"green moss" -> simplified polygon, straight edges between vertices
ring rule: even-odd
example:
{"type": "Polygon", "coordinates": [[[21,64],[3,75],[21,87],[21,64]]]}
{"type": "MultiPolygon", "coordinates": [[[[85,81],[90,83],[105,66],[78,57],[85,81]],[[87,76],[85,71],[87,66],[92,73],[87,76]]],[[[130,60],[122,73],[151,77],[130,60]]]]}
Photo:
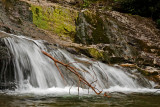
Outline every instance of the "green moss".
{"type": "Polygon", "coordinates": [[[97,59],[103,60],[104,58],[104,52],[102,51],[100,51],[94,48],[89,48],[88,51],[91,56],[97,59]]]}
{"type": "Polygon", "coordinates": [[[73,10],[63,7],[59,6],[45,6],[31,5],[31,10],[33,14],[33,23],[38,27],[42,29],[48,30],[53,32],[54,33],[60,36],[73,36],[75,33],[76,26],[75,25],[75,20],[78,16],[77,17],[77,12],[73,10]]]}
{"type": "Polygon", "coordinates": [[[33,23],[38,27],[44,29],[50,29],[49,23],[47,22],[49,22],[49,18],[47,16],[43,11],[42,7],[40,6],[33,6],[32,4],[31,8],[33,15],[33,23]]]}
{"type": "Polygon", "coordinates": [[[83,6],[85,8],[89,6],[91,2],[88,0],[82,0],[84,1],[83,6]]]}

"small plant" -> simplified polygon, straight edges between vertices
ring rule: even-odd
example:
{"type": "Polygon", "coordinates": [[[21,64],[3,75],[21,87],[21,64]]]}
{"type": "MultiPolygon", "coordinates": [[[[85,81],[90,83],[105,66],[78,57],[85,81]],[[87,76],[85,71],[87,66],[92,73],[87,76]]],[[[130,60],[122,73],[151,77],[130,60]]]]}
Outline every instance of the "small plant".
{"type": "Polygon", "coordinates": [[[83,0],[84,4],[83,2],[83,6],[84,8],[89,7],[90,3],[91,2],[87,0],[83,0]]]}
{"type": "Polygon", "coordinates": [[[160,18],[159,20],[158,18],[157,23],[158,28],[160,28],[160,18]]]}

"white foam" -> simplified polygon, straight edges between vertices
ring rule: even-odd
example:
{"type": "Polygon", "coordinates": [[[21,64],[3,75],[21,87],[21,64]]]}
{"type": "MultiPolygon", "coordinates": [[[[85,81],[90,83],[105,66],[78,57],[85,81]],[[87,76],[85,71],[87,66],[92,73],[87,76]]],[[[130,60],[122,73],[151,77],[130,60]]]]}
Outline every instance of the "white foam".
{"type": "Polygon", "coordinates": [[[106,89],[103,91],[110,92],[118,92],[131,93],[135,92],[140,93],[152,93],[157,91],[157,93],[160,93],[160,89],[156,89],[142,88],[131,88],[125,87],[115,86],[108,89],[106,89]]]}
{"type": "MultiPolygon", "coordinates": [[[[46,96],[50,97],[61,96],[67,96],[78,95],[78,87],[70,87],[68,86],[63,88],[55,87],[44,89],[30,87],[30,89],[26,90],[18,89],[14,91],[6,91],[5,93],[9,94],[10,95],[20,95],[25,96],[27,95],[38,96],[36,95],[41,96],[46,96]]],[[[115,86],[108,89],[105,89],[103,90],[101,95],[103,95],[104,92],[111,93],[115,93],[120,92],[128,94],[133,93],[151,93],[160,94],[160,90],[159,89],[155,89],[141,88],[133,89],[125,87],[115,86]]],[[[89,89],[89,93],[88,94],[88,89],[85,89],[79,88],[79,96],[97,95],[92,91],[94,90],[89,89]]],[[[0,93],[2,93],[1,91],[0,93]]]]}

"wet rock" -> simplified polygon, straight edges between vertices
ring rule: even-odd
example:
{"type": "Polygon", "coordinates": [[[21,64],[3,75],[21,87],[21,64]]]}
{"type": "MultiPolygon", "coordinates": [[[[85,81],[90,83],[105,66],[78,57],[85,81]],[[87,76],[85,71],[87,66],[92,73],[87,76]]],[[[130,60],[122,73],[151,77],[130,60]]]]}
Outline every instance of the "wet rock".
{"type": "Polygon", "coordinates": [[[5,26],[1,25],[3,26],[0,26],[0,30],[5,31],[5,32],[14,34],[15,33],[13,29],[9,27],[5,26]]]}
{"type": "Polygon", "coordinates": [[[153,88],[157,89],[160,89],[160,85],[158,85],[153,88]]]}
{"type": "Polygon", "coordinates": [[[2,38],[9,36],[8,35],[4,33],[0,32],[0,60],[6,59],[10,59],[11,58],[9,50],[5,44],[2,38]]]}
{"type": "Polygon", "coordinates": [[[80,55],[80,53],[78,53],[78,51],[74,48],[69,47],[65,49],[67,50],[67,51],[71,53],[76,55],[80,55]]]}
{"type": "Polygon", "coordinates": [[[13,69],[14,69],[12,60],[12,56],[8,48],[5,44],[3,38],[7,37],[8,35],[5,33],[0,32],[0,90],[7,89],[13,89],[15,88],[15,84],[13,83],[14,79],[14,74],[13,69]]]}
{"type": "Polygon", "coordinates": [[[47,0],[52,2],[55,3],[59,3],[65,5],[66,4],[75,5],[79,6],[83,4],[83,0],[47,0]]]}
{"type": "Polygon", "coordinates": [[[0,90],[7,90],[5,89],[10,90],[15,90],[16,88],[16,87],[15,83],[0,83],[0,90]]]}
{"type": "Polygon", "coordinates": [[[150,75],[156,75],[160,74],[160,68],[159,70],[153,67],[147,66],[145,69],[146,73],[148,73],[150,75]]]}
{"type": "Polygon", "coordinates": [[[5,10],[7,14],[10,19],[11,20],[18,24],[22,24],[22,20],[32,21],[32,14],[30,10],[29,12],[29,9],[30,5],[26,2],[19,0],[4,0],[2,3],[5,10]]]}
{"type": "MultiPolygon", "coordinates": [[[[10,53],[9,55],[8,48],[7,47],[1,46],[0,46],[0,60],[5,59],[11,58],[10,57],[10,53]]],[[[1,45],[1,42],[0,44],[1,45]]]]}
{"type": "MultiPolygon", "coordinates": [[[[3,32],[0,31],[0,39],[5,38],[3,37],[8,37],[9,35],[7,33],[3,32]]],[[[2,42],[1,41],[1,43],[2,43],[2,42]]]]}

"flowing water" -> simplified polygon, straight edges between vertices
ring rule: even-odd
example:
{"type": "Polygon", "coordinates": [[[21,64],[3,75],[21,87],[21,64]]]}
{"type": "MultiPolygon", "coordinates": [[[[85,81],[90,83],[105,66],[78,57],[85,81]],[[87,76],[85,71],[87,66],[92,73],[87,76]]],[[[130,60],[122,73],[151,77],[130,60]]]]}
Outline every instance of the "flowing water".
{"type": "Polygon", "coordinates": [[[147,106],[152,105],[158,106],[159,94],[159,90],[153,89],[155,83],[150,81],[146,79],[140,74],[134,70],[132,71],[124,71],[117,67],[110,66],[100,62],[91,60],[91,59],[80,56],[73,55],[66,51],[55,46],[51,48],[51,46],[44,41],[37,40],[33,40],[29,38],[22,36],[18,36],[11,34],[7,34],[10,36],[3,39],[3,41],[8,47],[12,58],[8,61],[4,61],[3,65],[1,65],[0,82],[2,84],[11,86],[14,90],[5,89],[0,92],[1,97],[0,100],[0,106],[63,106],[94,106],[119,106],[123,105],[130,106],[141,104],[141,103],[147,106]],[[64,77],[64,81],[61,76],[54,62],[42,53],[42,50],[48,53],[58,60],[64,63],[69,64],[74,67],[78,69],[79,74],[95,87],[97,89],[101,91],[109,93],[113,97],[109,98],[103,97],[103,94],[99,96],[95,95],[93,91],[83,84],[79,84],[79,80],[77,76],[67,70],[64,66],[58,65],[64,77]],[[6,68],[10,65],[12,65],[12,69],[6,68]],[[150,103],[143,103],[146,101],[152,101],[150,103]],[[152,99],[152,98],[156,99],[153,102],[152,99]],[[80,87],[78,92],[78,86],[80,87]]]}

